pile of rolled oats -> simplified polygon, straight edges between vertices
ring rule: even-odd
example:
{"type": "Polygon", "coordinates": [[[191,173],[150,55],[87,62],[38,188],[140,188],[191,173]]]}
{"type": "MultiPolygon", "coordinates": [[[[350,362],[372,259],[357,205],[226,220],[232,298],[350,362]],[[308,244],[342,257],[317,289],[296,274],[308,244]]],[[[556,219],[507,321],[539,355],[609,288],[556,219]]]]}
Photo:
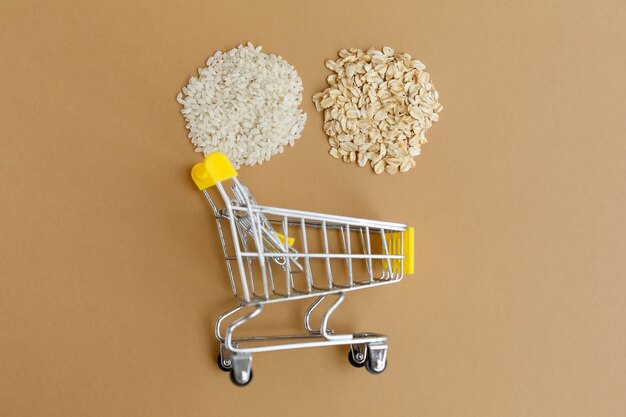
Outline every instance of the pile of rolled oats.
{"type": "Polygon", "coordinates": [[[324,112],[324,130],[328,136],[331,156],[346,162],[356,162],[362,167],[369,163],[376,174],[404,172],[415,166],[414,157],[420,154],[420,146],[427,142],[425,133],[439,118],[438,114],[444,107],[438,102],[439,96],[424,66],[419,60],[413,60],[408,53],[396,54],[392,48],[383,47],[382,51],[374,49],[363,50],[355,48],[339,50],[339,59],[325,61],[326,67],[334,72],[326,78],[330,88],[313,96],[316,109],[324,112]]]}

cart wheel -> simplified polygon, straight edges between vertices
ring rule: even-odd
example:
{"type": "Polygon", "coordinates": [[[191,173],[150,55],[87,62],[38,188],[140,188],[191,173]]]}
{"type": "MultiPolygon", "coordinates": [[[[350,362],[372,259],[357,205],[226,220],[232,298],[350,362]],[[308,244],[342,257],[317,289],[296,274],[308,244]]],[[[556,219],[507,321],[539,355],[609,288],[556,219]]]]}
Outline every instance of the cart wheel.
{"type": "Polygon", "coordinates": [[[224,371],[225,372],[230,372],[232,368],[232,361],[229,366],[225,366],[222,360],[222,356],[220,352],[217,357],[217,364],[220,370],[224,371]]]}
{"type": "Polygon", "coordinates": [[[368,362],[366,358],[361,362],[360,363],[358,362],[354,359],[352,350],[351,348],[348,352],[348,358],[349,362],[353,367],[360,368],[364,366],[365,366],[366,362],[368,362]]]}
{"type": "Polygon", "coordinates": [[[237,386],[242,387],[247,385],[252,381],[253,377],[253,372],[251,368],[250,370],[249,377],[247,381],[243,382],[238,381],[235,376],[234,370],[230,370],[230,378],[233,384],[237,386]]]}
{"type": "Polygon", "coordinates": [[[369,360],[366,360],[365,362],[365,366],[368,372],[374,375],[376,375],[380,374],[386,370],[387,365],[387,361],[386,360],[384,366],[381,370],[377,371],[373,369],[371,365],[369,360]]]}

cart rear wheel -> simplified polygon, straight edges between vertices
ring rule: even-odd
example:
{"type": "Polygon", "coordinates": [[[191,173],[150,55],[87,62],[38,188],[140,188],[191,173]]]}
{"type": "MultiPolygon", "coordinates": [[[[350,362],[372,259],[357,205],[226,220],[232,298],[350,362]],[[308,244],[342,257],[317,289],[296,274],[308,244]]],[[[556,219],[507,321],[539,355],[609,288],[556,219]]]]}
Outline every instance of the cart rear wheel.
{"type": "Polygon", "coordinates": [[[229,359],[229,364],[227,365],[224,364],[223,359],[221,353],[219,353],[217,359],[217,364],[220,370],[224,371],[225,372],[230,372],[232,368],[232,361],[231,363],[229,359]]]}
{"type": "Polygon", "coordinates": [[[237,380],[234,370],[230,370],[230,378],[233,384],[237,386],[242,387],[247,385],[252,381],[253,377],[253,370],[251,369],[250,368],[249,377],[246,382],[241,382],[237,380]]]}
{"type": "Polygon", "coordinates": [[[370,365],[370,360],[366,360],[365,362],[365,366],[368,372],[374,375],[376,375],[380,374],[386,370],[387,365],[387,361],[386,360],[384,366],[381,370],[377,370],[379,371],[373,369],[371,363],[370,365]]]}
{"type": "Polygon", "coordinates": [[[353,355],[353,352],[351,348],[348,352],[348,357],[349,363],[354,367],[359,368],[364,367],[367,361],[367,358],[363,358],[365,359],[361,362],[356,361],[353,355]]]}

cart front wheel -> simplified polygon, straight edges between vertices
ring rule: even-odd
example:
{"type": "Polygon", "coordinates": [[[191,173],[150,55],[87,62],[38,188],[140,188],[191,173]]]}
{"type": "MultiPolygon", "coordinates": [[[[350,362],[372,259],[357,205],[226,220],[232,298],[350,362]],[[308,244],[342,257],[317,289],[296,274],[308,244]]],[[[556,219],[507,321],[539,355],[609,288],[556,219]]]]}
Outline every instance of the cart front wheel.
{"type": "MultiPolygon", "coordinates": [[[[348,352],[348,358],[349,362],[353,367],[360,368],[364,366],[365,366],[367,361],[365,357],[363,358],[361,362],[355,360],[354,355],[352,350],[351,348],[348,352]]],[[[361,354],[361,355],[365,356],[362,354],[361,354]]]]}
{"type": "Polygon", "coordinates": [[[245,381],[239,381],[236,376],[234,370],[230,370],[230,378],[232,383],[237,386],[242,387],[247,385],[252,381],[253,377],[253,372],[251,368],[249,372],[248,379],[245,381]]]}
{"type": "Polygon", "coordinates": [[[386,370],[387,365],[387,361],[385,361],[384,366],[379,370],[375,370],[372,366],[369,360],[366,360],[365,362],[365,366],[368,372],[374,375],[376,375],[380,374],[386,370]]]}
{"type": "Polygon", "coordinates": [[[220,370],[221,370],[225,372],[230,372],[232,368],[232,363],[230,359],[227,359],[225,364],[221,354],[222,353],[219,353],[217,359],[217,364],[220,370]]]}

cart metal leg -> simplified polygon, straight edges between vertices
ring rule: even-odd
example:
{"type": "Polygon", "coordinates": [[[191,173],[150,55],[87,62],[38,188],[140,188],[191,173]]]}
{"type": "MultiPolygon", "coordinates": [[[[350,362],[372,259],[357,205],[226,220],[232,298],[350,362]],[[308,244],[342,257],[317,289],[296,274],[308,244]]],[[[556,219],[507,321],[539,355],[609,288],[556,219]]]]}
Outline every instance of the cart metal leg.
{"type": "Polygon", "coordinates": [[[345,334],[335,335],[332,331],[328,329],[328,323],[329,319],[332,314],[338,307],[342,303],[345,298],[345,293],[341,292],[336,294],[337,298],[328,308],[326,312],[324,313],[320,327],[320,332],[323,337],[330,341],[333,340],[348,340],[353,338],[353,334],[345,334]]]}
{"type": "Polygon", "coordinates": [[[309,306],[305,313],[304,318],[304,325],[305,329],[308,333],[315,334],[320,334],[320,330],[313,329],[310,323],[310,317],[314,309],[324,300],[325,296],[321,296],[316,298],[314,302],[309,306]]]}

